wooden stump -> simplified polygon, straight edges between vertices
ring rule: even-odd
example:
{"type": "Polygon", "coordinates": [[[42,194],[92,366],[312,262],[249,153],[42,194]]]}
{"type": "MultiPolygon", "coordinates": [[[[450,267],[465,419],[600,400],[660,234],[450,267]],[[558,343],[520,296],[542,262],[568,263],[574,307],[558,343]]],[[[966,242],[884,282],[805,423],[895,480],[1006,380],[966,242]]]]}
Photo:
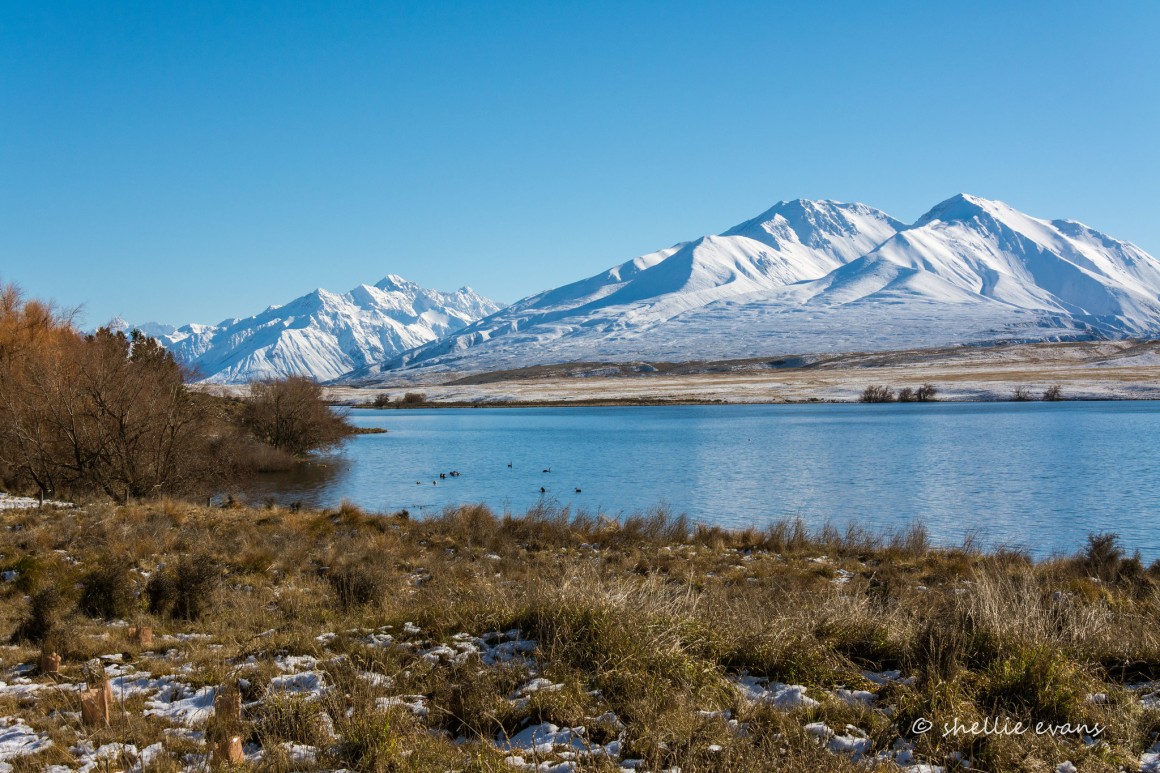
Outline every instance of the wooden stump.
{"type": "Polygon", "coordinates": [[[153,632],[152,628],[147,626],[133,627],[128,627],[128,637],[130,641],[141,647],[147,648],[152,646],[153,636],[153,632]]]}
{"type": "Polygon", "coordinates": [[[96,726],[108,726],[112,715],[113,699],[111,686],[106,679],[100,686],[82,691],[80,695],[82,720],[85,725],[96,726]]]}
{"type": "Polygon", "coordinates": [[[244,760],[244,755],[241,738],[237,736],[233,736],[218,742],[213,751],[212,758],[214,762],[219,763],[237,764],[244,760]]]}
{"type": "Polygon", "coordinates": [[[60,672],[61,659],[60,655],[55,652],[47,653],[41,655],[39,666],[41,674],[48,675],[58,675],[60,672]]]}

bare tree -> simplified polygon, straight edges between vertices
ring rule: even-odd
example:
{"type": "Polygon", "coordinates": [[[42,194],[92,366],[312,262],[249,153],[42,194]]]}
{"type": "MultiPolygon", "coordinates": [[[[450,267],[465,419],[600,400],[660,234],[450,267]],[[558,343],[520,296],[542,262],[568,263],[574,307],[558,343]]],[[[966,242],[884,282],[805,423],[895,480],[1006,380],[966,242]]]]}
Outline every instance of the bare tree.
{"type": "Polygon", "coordinates": [[[331,409],[323,399],[321,387],[312,380],[302,377],[289,377],[284,379],[259,382],[252,385],[250,397],[244,415],[244,423],[257,438],[274,447],[298,457],[311,451],[335,446],[354,432],[343,416],[331,409]]]}
{"type": "Polygon", "coordinates": [[[890,387],[882,385],[873,385],[868,387],[861,393],[860,402],[867,403],[876,403],[891,402],[895,400],[895,396],[893,391],[890,387]]]}

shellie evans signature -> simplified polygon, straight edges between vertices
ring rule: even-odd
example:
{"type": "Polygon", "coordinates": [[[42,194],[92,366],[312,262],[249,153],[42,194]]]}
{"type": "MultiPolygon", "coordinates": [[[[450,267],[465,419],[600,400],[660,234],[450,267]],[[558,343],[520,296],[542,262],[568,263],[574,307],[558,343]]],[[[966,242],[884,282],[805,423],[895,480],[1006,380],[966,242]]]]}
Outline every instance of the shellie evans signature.
{"type": "MultiPolygon", "coordinates": [[[[1015,721],[1003,716],[1003,718],[987,718],[980,722],[963,723],[957,717],[951,722],[942,724],[940,733],[943,738],[963,736],[1021,736],[1031,733],[1037,735],[1064,736],[1070,735],[1087,736],[1096,740],[1107,728],[1097,723],[1091,725],[1083,724],[1015,721]]],[[[920,716],[912,723],[911,730],[915,735],[922,735],[936,729],[934,723],[920,716]]]]}

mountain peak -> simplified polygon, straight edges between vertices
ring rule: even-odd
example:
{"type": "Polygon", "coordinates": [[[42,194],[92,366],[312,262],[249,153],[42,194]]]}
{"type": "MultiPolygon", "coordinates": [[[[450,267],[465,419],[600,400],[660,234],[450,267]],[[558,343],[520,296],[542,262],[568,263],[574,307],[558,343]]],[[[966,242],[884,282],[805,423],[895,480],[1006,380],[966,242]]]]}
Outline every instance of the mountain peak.
{"type": "Polygon", "coordinates": [[[937,220],[945,222],[962,221],[970,220],[984,214],[995,216],[1013,209],[1003,202],[984,198],[965,193],[960,193],[936,205],[916,221],[914,226],[918,227],[937,220]]]}
{"type": "Polygon", "coordinates": [[[387,275],[375,285],[377,288],[388,291],[402,291],[414,287],[415,284],[396,274],[391,273],[387,275]]]}

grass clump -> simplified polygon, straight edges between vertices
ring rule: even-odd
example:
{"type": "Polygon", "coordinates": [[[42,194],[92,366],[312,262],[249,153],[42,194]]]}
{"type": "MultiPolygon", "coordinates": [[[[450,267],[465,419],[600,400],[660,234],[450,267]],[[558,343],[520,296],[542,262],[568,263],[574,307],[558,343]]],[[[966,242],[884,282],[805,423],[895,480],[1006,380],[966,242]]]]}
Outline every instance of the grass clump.
{"type": "Polygon", "coordinates": [[[174,617],[189,621],[199,620],[213,604],[213,596],[220,582],[220,568],[215,560],[208,556],[186,557],[180,559],[174,567],[161,569],[150,580],[146,587],[150,613],[156,615],[174,617]]]}

